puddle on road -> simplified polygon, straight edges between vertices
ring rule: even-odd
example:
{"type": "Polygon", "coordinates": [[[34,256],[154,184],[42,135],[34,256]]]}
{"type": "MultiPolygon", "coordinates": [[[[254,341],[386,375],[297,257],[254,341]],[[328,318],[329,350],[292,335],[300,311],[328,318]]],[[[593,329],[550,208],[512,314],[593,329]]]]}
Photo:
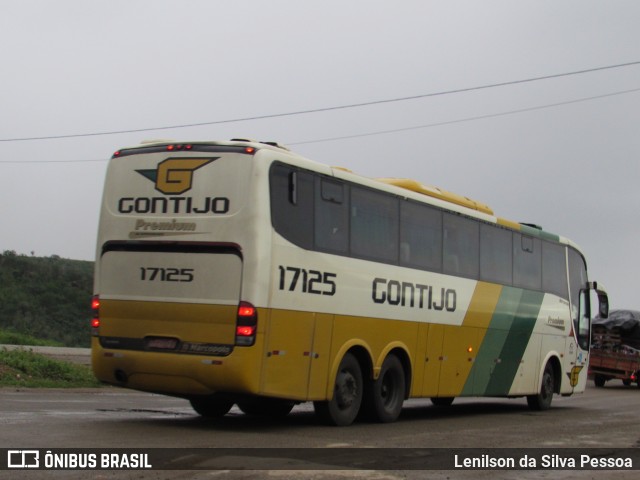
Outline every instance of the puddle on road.
{"type": "Polygon", "coordinates": [[[100,408],[95,410],[99,412],[114,413],[141,413],[158,414],[172,416],[193,416],[193,413],[189,413],[177,411],[157,410],[152,409],[130,408],[114,408],[110,409],[100,408]]]}

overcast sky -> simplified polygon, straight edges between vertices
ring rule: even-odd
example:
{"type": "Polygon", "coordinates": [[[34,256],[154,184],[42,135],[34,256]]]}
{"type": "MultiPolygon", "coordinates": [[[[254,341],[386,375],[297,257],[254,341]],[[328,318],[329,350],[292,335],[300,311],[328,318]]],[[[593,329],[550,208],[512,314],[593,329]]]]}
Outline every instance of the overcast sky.
{"type": "Polygon", "coordinates": [[[640,231],[640,134],[640,2],[633,0],[439,0],[318,0],[104,0],[0,0],[0,211],[2,219],[0,251],[90,260],[94,257],[98,215],[107,160],[115,150],[152,138],[187,140],[225,140],[238,137],[280,141],[306,157],[372,177],[408,177],[489,203],[499,217],[542,225],[547,230],[573,239],[586,253],[591,277],[607,286],[613,308],[640,309],[640,297],[636,293],[640,231]],[[406,98],[415,98],[349,108],[244,121],[219,122],[406,98]],[[88,134],[202,124],[207,125],[103,135],[88,134]]]}

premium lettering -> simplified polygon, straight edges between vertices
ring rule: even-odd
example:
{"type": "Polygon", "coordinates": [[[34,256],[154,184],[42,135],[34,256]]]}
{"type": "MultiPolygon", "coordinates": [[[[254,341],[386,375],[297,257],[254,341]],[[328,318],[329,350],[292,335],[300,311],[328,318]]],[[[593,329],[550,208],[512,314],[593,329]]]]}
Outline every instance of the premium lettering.
{"type": "Polygon", "coordinates": [[[155,222],[143,220],[137,220],[135,224],[135,230],[138,231],[196,231],[196,223],[190,222],[179,222],[175,219],[165,222],[155,222]]]}

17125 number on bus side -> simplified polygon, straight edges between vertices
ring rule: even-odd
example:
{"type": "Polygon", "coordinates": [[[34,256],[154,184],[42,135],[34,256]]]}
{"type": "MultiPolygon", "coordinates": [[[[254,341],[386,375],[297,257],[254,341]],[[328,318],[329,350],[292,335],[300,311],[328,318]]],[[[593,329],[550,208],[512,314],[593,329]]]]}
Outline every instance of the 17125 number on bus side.
{"type": "Polygon", "coordinates": [[[336,292],[336,282],[337,274],[333,273],[287,266],[279,266],[279,289],[282,290],[294,291],[298,290],[304,293],[333,296],[336,292]]]}

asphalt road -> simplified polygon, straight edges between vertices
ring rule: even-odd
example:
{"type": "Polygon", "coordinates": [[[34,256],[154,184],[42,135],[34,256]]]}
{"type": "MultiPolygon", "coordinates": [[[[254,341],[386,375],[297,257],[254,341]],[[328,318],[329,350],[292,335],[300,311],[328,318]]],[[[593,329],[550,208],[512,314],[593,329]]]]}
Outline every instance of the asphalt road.
{"type": "MultiPolygon", "coordinates": [[[[555,396],[551,411],[531,412],[523,399],[458,399],[451,408],[436,408],[427,400],[407,401],[399,421],[391,424],[358,423],[345,428],[323,426],[318,423],[309,404],[298,405],[285,419],[275,420],[246,416],[235,408],[224,418],[213,421],[198,417],[185,400],[112,388],[84,390],[58,390],[0,389],[0,448],[29,448],[52,449],[61,448],[130,449],[183,447],[189,449],[266,447],[282,449],[304,447],[336,449],[329,452],[355,447],[392,448],[544,448],[561,453],[564,448],[640,448],[640,431],[637,413],[640,402],[640,389],[613,381],[601,390],[590,385],[584,394],[566,398],[555,396]]],[[[91,472],[91,476],[81,472],[25,471],[23,478],[158,478],[217,478],[222,475],[245,479],[264,478],[369,478],[376,480],[483,478],[597,478],[636,479],[639,471],[548,470],[524,471],[430,471],[402,470],[402,460],[378,471],[338,470],[325,471],[321,459],[317,470],[281,470],[276,462],[271,470],[262,470],[261,459],[248,458],[240,471],[167,471],[91,472]]]]}

